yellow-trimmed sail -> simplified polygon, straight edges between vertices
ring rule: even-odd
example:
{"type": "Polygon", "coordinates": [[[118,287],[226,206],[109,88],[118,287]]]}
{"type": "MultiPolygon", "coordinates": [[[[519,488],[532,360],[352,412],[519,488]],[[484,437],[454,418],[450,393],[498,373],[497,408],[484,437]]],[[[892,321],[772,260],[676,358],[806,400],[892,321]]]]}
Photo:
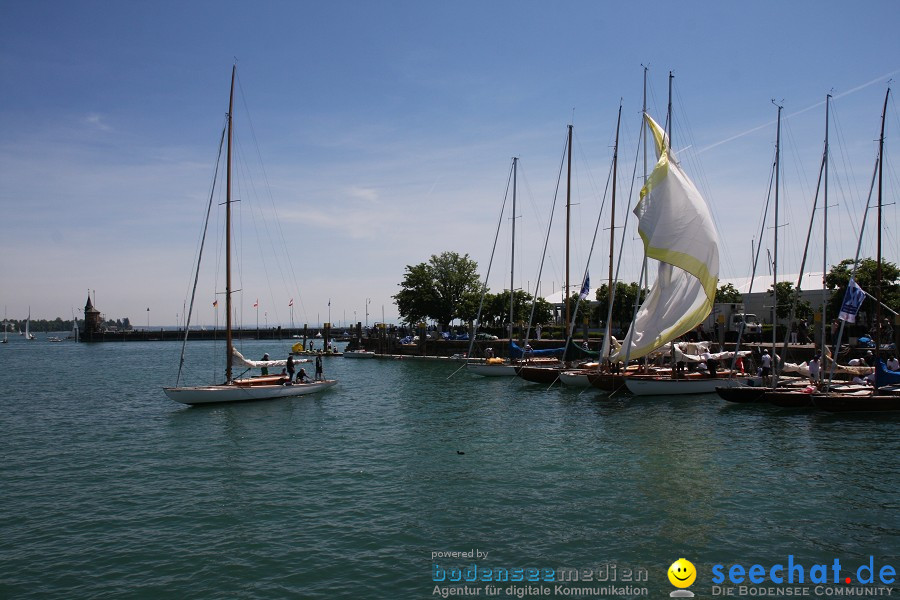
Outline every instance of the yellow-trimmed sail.
{"type": "Polygon", "coordinates": [[[640,193],[641,199],[633,212],[639,218],[638,230],[644,244],[646,257],[659,260],[657,279],[638,311],[635,319],[618,352],[610,360],[632,359],[642,357],[662,345],[688,332],[702,322],[710,312],[714,302],[719,270],[718,238],[709,208],[697,189],[671,154],[666,134],[649,115],[644,115],[655,139],[658,161],[640,193]]]}

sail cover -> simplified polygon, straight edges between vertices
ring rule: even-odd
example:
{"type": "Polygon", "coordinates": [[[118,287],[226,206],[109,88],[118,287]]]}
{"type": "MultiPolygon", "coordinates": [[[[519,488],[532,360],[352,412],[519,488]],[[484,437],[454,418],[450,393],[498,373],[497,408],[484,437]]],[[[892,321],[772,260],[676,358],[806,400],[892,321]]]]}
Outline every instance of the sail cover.
{"type": "Polygon", "coordinates": [[[657,279],[640,308],[618,352],[610,360],[632,359],[642,357],[658,347],[690,331],[705,319],[713,305],[718,279],[718,238],[708,206],[670,151],[666,134],[654,120],[644,114],[655,141],[658,161],[640,193],[641,199],[633,212],[639,218],[638,230],[644,244],[646,257],[659,261],[657,279]]]}

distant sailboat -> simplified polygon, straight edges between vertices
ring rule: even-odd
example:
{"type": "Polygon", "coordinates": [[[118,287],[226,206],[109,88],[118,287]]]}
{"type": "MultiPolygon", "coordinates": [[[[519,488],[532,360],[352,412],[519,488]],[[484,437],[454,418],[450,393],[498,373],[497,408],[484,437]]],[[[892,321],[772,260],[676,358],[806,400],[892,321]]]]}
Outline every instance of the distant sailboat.
{"type": "Polygon", "coordinates": [[[30,306],[29,311],[28,317],[26,321],[25,329],[23,334],[26,340],[34,340],[36,339],[34,335],[30,333],[30,306]]]}

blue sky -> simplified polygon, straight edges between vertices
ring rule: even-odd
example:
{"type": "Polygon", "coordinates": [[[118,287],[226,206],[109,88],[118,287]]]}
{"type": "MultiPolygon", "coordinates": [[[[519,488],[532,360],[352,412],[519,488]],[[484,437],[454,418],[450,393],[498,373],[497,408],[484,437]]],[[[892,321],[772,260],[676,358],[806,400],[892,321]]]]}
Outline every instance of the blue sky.
{"type": "MultiPolygon", "coordinates": [[[[516,285],[533,291],[568,122],[576,126],[572,281],[581,278],[609,169],[618,103],[623,102],[618,223],[622,223],[638,139],[643,65],[649,65],[650,112],[664,122],[668,71],[674,71],[674,147],[714,210],[722,239],[722,278],[748,276],[751,243],[758,235],[775,142],[773,98],[784,104],[781,271],[797,273],[824,139],[824,97],[833,93],[830,262],[853,255],[887,81],[900,73],[900,2],[611,2],[18,2],[0,7],[0,220],[0,303],[12,318],[68,318],[92,289],[105,316],[147,324],[173,324],[181,316],[225,111],[231,65],[237,56],[241,96],[249,108],[236,110],[238,134],[251,154],[258,152],[265,171],[253,177],[265,205],[257,217],[242,217],[251,230],[269,229],[287,251],[243,239],[239,305],[243,322],[253,325],[258,297],[261,323],[316,323],[330,319],[337,324],[357,320],[373,322],[397,319],[392,300],[406,267],[447,250],[468,254],[486,270],[512,155],[522,158],[516,285]],[[295,296],[293,316],[286,305],[295,296]]],[[[562,234],[554,232],[541,286],[542,296],[560,287],[563,276],[562,234]]],[[[885,256],[900,260],[895,204],[885,209],[885,256]]],[[[498,292],[508,278],[508,238],[502,236],[489,285],[498,292]]],[[[896,170],[890,160],[892,132],[900,131],[894,97],[889,108],[886,192],[896,190],[896,170]]],[[[641,260],[631,221],[623,267],[625,280],[636,279],[641,260]]],[[[589,270],[593,284],[605,281],[608,241],[602,233],[589,270]]],[[[213,323],[213,289],[199,293],[197,323],[213,323]]],[[[821,232],[811,259],[821,271],[821,232]]],[[[769,228],[762,247],[773,245],[769,228]]],[[[862,252],[874,255],[874,240],[862,252]]]]}

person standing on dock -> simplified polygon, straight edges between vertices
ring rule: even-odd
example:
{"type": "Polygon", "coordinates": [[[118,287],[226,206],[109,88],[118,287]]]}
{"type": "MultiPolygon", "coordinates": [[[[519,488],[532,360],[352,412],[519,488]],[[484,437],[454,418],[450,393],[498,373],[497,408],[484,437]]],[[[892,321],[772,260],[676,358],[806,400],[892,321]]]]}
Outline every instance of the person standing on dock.
{"type": "Polygon", "coordinates": [[[315,380],[322,380],[324,379],[323,375],[323,371],[322,358],[321,354],[317,354],[315,362],[315,380]]]}

